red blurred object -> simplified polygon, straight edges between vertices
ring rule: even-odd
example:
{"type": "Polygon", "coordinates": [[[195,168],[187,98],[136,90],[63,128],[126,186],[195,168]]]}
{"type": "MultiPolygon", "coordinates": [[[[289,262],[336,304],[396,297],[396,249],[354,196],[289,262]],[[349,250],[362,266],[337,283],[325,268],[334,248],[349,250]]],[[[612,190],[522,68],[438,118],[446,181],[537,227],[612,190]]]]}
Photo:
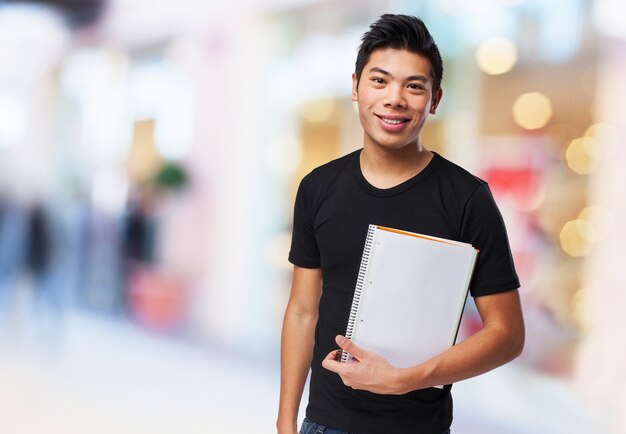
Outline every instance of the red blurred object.
{"type": "Polygon", "coordinates": [[[186,302],[186,292],[180,282],[152,268],[138,265],[133,268],[129,280],[129,302],[134,317],[142,324],[154,330],[163,331],[171,330],[181,325],[184,318],[186,302]]]}
{"type": "Polygon", "coordinates": [[[483,174],[483,178],[489,185],[495,196],[509,195],[518,205],[524,207],[533,201],[539,188],[540,175],[535,168],[526,166],[524,167],[493,167],[486,170],[483,174]]]}

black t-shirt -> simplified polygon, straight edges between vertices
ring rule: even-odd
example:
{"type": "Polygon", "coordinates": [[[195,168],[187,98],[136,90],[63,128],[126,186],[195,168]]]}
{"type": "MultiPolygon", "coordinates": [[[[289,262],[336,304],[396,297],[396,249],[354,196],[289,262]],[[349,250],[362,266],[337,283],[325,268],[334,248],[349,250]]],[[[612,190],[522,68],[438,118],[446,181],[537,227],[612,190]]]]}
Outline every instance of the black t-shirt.
{"type": "Polygon", "coordinates": [[[480,250],[470,288],[471,295],[475,297],[519,288],[519,281],[514,268],[504,222],[486,183],[465,170],[435,153],[430,163],[416,176],[392,188],[380,189],[370,185],[361,173],[358,150],[315,169],[301,181],[296,198],[292,241],[289,261],[298,267],[321,268],[323,283],[311,370],[309,401],[306,414],[309,419],[336,429],[363,434],[441,433],[448,429],[452,420],[452,400],[449,387],[422,389],[402,395],[383,395],[354,390],[344,385],[338,375],[323,368],[320,363],[328,353],[337,348],[334,337],[345,332],[362,253],[369,223],[469,243],[480,250]]]}

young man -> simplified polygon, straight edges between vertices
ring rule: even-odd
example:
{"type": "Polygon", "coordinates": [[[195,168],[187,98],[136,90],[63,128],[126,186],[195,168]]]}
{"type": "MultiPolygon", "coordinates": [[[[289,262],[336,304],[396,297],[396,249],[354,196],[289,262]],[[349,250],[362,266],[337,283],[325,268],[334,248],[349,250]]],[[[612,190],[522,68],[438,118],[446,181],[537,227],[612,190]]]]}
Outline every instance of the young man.
{"type": "Polygon", "coordinates": [[[423,22],[415,17],[400,15],[383,15],[364,36],[358,53],[353,82],[353,100],[358,102],[360,121],[364,131],[363,148],[315,169],[301,181],[296,200],[292,243],[289,259],[294,265],[292,290],[283,324],[281,359],[281,393],[277,427],[280,434],[296,434],[298,408],[309,367],[311,371],[309,402],[301,433],[414,434],[440,434],[449,432],[452,416],[451,385],[440,389],[432,386],[452,383],[484,373],[513,359],[521,352],[524,340],[524,328],[518,292],[519,282],[514,267],[503,221],[486,183],[423,146],[419,134],[429,114],[434,114],[441,99],[442,61],[438,49],[423,22]],[[470,243],[480,250],[470,289],[483,322],[483,328],[472,336],[432,359],[411,368],[401,369],[394,367],[381,357],[356,346],[342,336],[345,331],[367,230],[369,223],[470,243]],[[344,349],[358,359],[350,364],[334,361],[337,348],[344,349]]]}

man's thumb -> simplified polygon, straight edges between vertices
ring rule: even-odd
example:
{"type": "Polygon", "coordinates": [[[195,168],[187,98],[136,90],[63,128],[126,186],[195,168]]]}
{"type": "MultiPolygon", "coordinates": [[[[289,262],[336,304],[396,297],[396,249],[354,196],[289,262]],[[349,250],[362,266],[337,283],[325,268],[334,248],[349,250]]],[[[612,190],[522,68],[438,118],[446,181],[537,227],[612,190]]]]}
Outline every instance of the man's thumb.
{"type": "Polygon", "coordinates": [[[343,350],[347,352],[354,357],[359,358],[364,355],[364,351],[350,340],[345,337],[341,335],[337,335],[335,340],[337,344],[343,350]]]}

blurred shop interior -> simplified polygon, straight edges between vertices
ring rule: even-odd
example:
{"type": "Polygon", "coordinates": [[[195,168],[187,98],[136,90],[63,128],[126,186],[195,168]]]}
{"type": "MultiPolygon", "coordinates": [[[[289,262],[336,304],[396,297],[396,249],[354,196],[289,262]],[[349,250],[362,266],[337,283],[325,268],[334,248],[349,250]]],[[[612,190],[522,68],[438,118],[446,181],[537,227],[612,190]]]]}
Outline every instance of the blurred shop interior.
{"type": "MultiPolygon", "coordinates": [[[[578,397],[581,406],[598,412],[608,432],[622,433],[626,422],[626,320],[622,254],[626,233],[619,225],[625,218],[626,153],[623,146],[626,114],[626,5],[619,0],[481,0],[469,3],[458,0],[409,1],[405,0],[236,0],[222,3],[187,0],[53,0],[33,2],[0,0],[0,355],[42,353],[53,359],[67,350],[75,316],[100,319],[138,334],[256,361],[273,373],[277,368],[281,321],[290,287],[291,265],[287,262],[294,195],[300,179],[313,168],[362,146],[361,128],[349,93],[357,46],[368,25],[385,12],[415,14],[426,21],[444,57],[444,97],[436,116],[432,116],[421,138],[426,146],[487,180],[504,215],[520,279],[527,330],[526,350],[514,364],[515,373],[557,384],[578,397]]],[[[469,300],[460,335],[465,336],[480,328],[480,317],[469,300]]],[[[574,432],[542,429],[534,426],[518,432],[574,432]]]]}

